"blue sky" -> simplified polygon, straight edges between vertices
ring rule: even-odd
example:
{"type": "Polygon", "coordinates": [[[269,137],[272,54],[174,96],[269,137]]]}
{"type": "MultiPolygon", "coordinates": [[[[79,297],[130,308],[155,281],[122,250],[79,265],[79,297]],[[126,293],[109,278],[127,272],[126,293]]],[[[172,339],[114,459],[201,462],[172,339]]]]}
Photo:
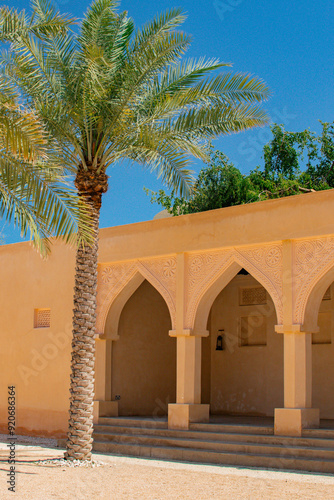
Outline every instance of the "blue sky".
{"type": "MultiPolygon", "coordinates": [[[[147,2],[130,0],[123,0],[119,9],[128,11],[138,27],[157,14],[172,7],[181,7],[188,17],[182,29],[193,36],[193,43],[187,55],[193,57],[205,56],[209,58],[218,57],[221,61],[233,63],[233,70],[255,74],[267,82],[273,94],[265,106],[274,122],[283,123],[288,130],[295,131],[307,128],[319,132],[320,128],[318,121],[334,121],[333,64],[334,31],[333,26],[334,3],[327,0],[297,0],[291,3],[284,0],[269,1],[261,0],[215,0],[208,2],[193,0],[180,0],[147,2]]],[[[101,227],[125,224],[151,219],[161,208],[157,205],[152,205],[149,198],[143,191],[144,186],[153,190],[159,190],[163,185],[141,167],[128,167],[123,164],[109,169],[109,192],[104,196],[101,217],[101,227]]],[[[271,138],[268,127],[230,136],[221,137],[214,142],[214,146],[226,153],[244,174],[261,163],[262,147],[271,138]]],[[[90,2],[73,0],[58,0],[60,11],[69,12],[80,18],[90,2]]],[[[19,233],[7,225],[3,226],[0,222],[6,244],[20,240],[19,233]]],[[[12,0],[6,4],[18,8],[29,8],[29,0],[12,0]]],[[[194,163],[194,170],[198,172],[201,163],[194,163]]]]}

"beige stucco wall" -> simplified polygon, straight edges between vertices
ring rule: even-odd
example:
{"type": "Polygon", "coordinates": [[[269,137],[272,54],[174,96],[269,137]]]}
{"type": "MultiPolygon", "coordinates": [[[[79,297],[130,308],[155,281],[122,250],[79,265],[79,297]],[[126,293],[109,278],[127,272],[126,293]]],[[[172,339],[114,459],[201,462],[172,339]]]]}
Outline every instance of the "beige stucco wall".
{"type": "MultiPolygon", "coordinates": [[[[118,394],[121,398],[119,402],[119,415],[146,415],[155,416],[167,414],[168,403],[175,401],[176,379],[176,340],[168,335],[171,325],[169,312],[165,302],[159,293],[145,280],[130,298],[124,307],[120,318],[119,329],[119,340],[113,342],[112,353],[112,400],[118,394]]],[[[106,329],[110,328],[107,320],[106,329]]]]}
{"type": "Polygon", "coordinates": [[[132,259],[186,252],[241,245],[248,245],[292,239],[315,237],[333,233],[334,223],[334,189],[329,190],[254,203],[187,215],[137,223],[129,225],[101,229],[99,257],[100,262],[122,261],[132,259]]]}
{"type": "Polygon", "coordinates": [[[61,245],[55,246],[52,256],[44,262],[35,251],[27,243],[0,247],[1,274],[0,327],[1,342],[0,359],[0,420],[1,430],[5,433],[7,426],[7,385],[16,385],[16,432],[60,436],[66,432],[68,413],[71,327],[74,275],[74,252],[68,247],[61,245]],[[34,329],[34,308],[51,308],[51,328],[34,329]]]}

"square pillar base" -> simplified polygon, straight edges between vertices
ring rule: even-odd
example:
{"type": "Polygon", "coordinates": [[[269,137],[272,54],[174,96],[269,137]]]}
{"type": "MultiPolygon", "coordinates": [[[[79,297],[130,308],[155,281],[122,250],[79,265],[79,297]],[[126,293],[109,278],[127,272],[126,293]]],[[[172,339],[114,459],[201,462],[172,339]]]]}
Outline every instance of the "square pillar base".
{"type": "Polygon", "coordinates": [[[118,401],[94,401],[93,412],[93,423],[97,425],[99,417],[118,417],[118,401]]]}
{"type": "Polygon", "coordinates": [[[306,428],[319,428],[320,418],[319,409],[309,408],[275,408],[275,435],[292,436],[302,436],[302,430],[306,428]]]}
{"type": "Polygon", "coordinates": [[[209,422],[209,418],[210,404],[168,404],[168,429],[178,429],[189,430],[189,424],[193,422],[209,422]]]}

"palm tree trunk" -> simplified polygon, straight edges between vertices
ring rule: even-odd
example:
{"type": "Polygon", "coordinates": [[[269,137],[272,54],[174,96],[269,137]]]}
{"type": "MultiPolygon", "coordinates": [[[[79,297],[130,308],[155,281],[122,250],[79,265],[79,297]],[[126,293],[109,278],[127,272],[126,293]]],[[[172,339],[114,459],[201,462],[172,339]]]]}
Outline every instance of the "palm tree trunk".
{"type": "Polygon", "coordinates": [[[104,172],[96,176],[96,172],[84,170],[80,164],[76,179],[76,185],[80,195],[91,208],[92,228],[94,235],[94,243],[90,246],[85,244],[77,248],[74,296],[72,353],[71,360],[71,370],[69,424],[65,458],[71,460],[91,460],[93,423],[94,376],[95,348],[96,304],[97,280],[98,244],[98,230],[102,193],[107,190],[107,177],[104,172]]]}

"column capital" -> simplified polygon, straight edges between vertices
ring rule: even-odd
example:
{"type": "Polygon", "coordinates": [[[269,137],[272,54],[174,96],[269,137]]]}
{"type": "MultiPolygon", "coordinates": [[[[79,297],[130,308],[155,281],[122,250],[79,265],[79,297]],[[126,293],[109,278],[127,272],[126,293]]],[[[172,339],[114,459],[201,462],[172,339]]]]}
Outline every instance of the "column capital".
{"type": "Polygon", "coordinates": [[[307,328],[306,329],[305,325],[299,324],[286,324],[282,325],[275,325],[275,332],[281,334],[303,334],[318,333],[319,331],[319,327],[307,328]]]}
{"type": "Polygon", "coordinates": [[[116,341],[120,339],[119,335],[115,333],[110,335],[109,335],[105,333],[103,334],[95,334],[95,336],[96,340],[107,341],[116,341]]]}
{"type": "Polygon", "coordinates": [[[174,330],[170,330],[169,332],[169,336],[174,337],[208,337],[209,335],[209,331],[205,330],[199,331],[200,330],[186,329],[178,329],[174,330]]]}

